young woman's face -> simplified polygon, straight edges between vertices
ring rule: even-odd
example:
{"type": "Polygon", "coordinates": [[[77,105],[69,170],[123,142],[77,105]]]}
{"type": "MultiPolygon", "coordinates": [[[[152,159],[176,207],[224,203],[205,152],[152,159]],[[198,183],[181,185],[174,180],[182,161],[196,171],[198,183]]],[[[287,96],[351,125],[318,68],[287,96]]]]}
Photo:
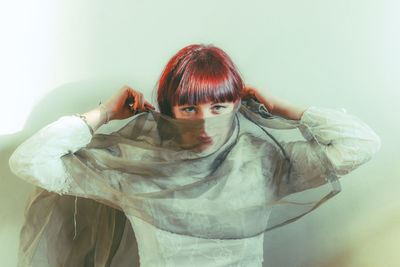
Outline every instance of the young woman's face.
{"type": "Polygon", "coordinates": [[[219,122],[217,117],[226,114],[231,113],[234,109],[238,101],[235,102],[227,102],[217,103],[209,102],[197,105],[177,105],[172,107],[172,112],[175,118],[180,119],[204,119],[204,124],[199,131],[199,129],[183,133],[181,137],[182,144],[189,147],[195,148],[198,152],[202,152],[213,145],[221,145],[226,138],[231,126],[230,122],[228,122],[225,115],[219,122]]]}

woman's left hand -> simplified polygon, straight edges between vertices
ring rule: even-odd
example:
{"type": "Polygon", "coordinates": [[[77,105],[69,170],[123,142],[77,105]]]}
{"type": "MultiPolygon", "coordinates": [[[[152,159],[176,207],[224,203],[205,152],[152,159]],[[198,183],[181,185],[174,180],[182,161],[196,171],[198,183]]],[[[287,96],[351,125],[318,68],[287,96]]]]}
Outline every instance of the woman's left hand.
{"type": "Polygon", "coordinates": [[[256,86],[246,84],[243,91],[242,95],[242,99],[246,100],[247,99],[255,99],[266,107],[268,111],[272,113],[276,104],[277,100],[275,96],[263,88],[256,86]]]}
{"type": "Polygon", "coordinates": [[[286,119],[299,120],[306,109],[304,107],[293,104],[278,97],[261,87],[246,84],[242,94],[242,99],[247,99],[254,98],[258,101],[264,105],[271,114],[280,116],[286,118],[286,119]]]}

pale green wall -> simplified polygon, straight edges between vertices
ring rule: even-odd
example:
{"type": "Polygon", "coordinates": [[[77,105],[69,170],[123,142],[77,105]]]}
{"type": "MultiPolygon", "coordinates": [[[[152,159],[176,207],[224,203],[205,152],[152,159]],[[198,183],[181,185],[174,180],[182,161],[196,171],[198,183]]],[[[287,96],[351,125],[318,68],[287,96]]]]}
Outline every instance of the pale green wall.
{"type": "MultiPolygon", "coordinates": [[[[96,0],[64,1],[14,1],[0,11],[2,39],[11,41],[2,43],[0,118],[2,122],[0,137],[1,162],[0,213],[0,252],[1,266],[15,266],[19,231],[23,218],[24,201],[31,187],[11,174],[7,166],[8,157],[17,145],[40,128],[63,115],[86,111],[96,106],[100,98],[104,101],[125,83],[142,92],[150,99],[157,79],[169,58],[181,48],[192,43],[214,44],[224,49],[236,63],[246,83],[262,86],[286,99],[305,106],[343,107],[369,124],[382,137],[382,148],[375,158],[342,180],[343,192],[301,220],[267,235],[265,242],[265,262],[273,266],[391,266],[400,265],[397,252],[400,248],[400,198],[398,194],[400,171],[399,113],[397,109],[400,96],[400,2],[393,0],[318,0],[235,1],[229,0],[176,1],[100,1],[96,0]]],[[[116,122],[108,127],[117,127],[116,122]]]]}

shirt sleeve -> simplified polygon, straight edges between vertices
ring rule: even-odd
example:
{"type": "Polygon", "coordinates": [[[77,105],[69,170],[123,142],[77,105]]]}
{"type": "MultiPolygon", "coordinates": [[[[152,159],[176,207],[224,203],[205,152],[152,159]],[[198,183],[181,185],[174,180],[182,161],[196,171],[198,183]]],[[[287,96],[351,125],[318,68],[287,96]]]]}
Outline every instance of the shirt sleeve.
{"type": "Polygon", "coordinates": [[[329,172],[333,172],[336,176],[341,176],[350,172],[366,162],[380,149],[381,141],[378,135],[366,124],[356,117],[347,113],[345,110],[339,110],[316,107],[309,107],[303,114],[300,120],[299,130],[307,141],[299,141],[284,143],[283,147],[291,161],[293,171],[289,183],[285,183],[287,188],[283,188],[281,193],[285,195],[296,192],[319,186],[326,183],[329,172]]]}
{"type": "Polygon", "coordinates": [[[19,177],[30,183],[48,190],[61,194],[71,191],[71,182],[66,174],[61,158],[64,155],[75,152],[84,147],[90,142],[92,135],[89,127],[82,119],[77,116],[63,116],[56,121],[44,127],[17,147],[9,159],[9,165],[12,172],[19,177]]]}

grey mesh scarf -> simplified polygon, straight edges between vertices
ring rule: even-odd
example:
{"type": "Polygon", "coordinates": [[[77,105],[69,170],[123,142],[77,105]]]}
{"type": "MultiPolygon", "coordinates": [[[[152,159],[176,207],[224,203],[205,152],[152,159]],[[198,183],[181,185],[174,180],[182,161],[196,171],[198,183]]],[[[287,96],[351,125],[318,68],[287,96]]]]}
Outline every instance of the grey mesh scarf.
{"type": "MultiPolygon", "coordinates": [[[[273,116],[258,102],[251,100],[242,102],[235,112],[218,120],[177,122],[156,112],[144,113],[136,116],[124,127],[109,135],[95,134],[88,145],[75,153],[64,155],[63,161],[70,177],[70,196],[53,193],[38,188],[31,197],[26,213],[26,219],[21,234],[18,266],[43,266],[43,258],[51,266],[109,266],[120,244],[127,216],[136,216],[166,231],[200,237],[227,239],[250,237],[294,221],[308,213],[341,190],[338,180],[323,152],[323,148],[299,122],[273,116]],[[301,173],[310,173],[303,169],[281,138],[282,133],[298,130],[313,148],[311,152],[321,168],[313,170],[313,179],[298,182],[301,173]],[[191,132],[196,133],[196,129],[205,129],[216,135],[214,147],[190,149],[191,144],[196,145],[191,132]]],[[[130,265],[138,262],[137,250],[133,249],[123,256],[129,258],[130,265]]],[[[127,235],[131,244],[135,243],[133,231],[129,227],[127,235]]],[[[295,141],[292,137],[284,141],[295,141]]]]}
{"type": "Polygon", "coordinates": [[[64,156],[63,161],[71,181],[70,187],[74,194],[84,197],[94,199],[109,206],[122,210],[127,216],[136,216],[161,229],[175,233],[204,238],[233,239],[251,237],[293,221],[314,209],[333,195],[340,191],[340,185],[322,151],[316,145],[314,153],[318,155],[322,168],[320,174],[307,181],[304,177],[301,186],[294,189],[291,185],[292,173],[304,173],[303,170],[293,169],[290,157],[283,147],[264,127],[276,129],[292,129],[300,126],[298,121],[286,120],[270,115],[264,106],[254,100],[240,106],[232,113],[202,120],[174,119],[154,111],[143,113],[131,120],[125,127],[109,135],[95,134],[88,146],[75,153],[64,156]],[[203,128],[215,140],[211,146],[199,149],[196,136],[203,128]],[[260,126],[265,136],[260,138],[255,129],[240,125],[246,120],[260,126]],[[293,194],[320,187],[328,182],[330,186],[324,188],[317,193],[293,194]],[[257,149],[261,146],[266,146],[255,154],[251,149],[257,149]],[[255,173],[245,180],[250,171],[255,173]],[[244,161],[254,165],[251,169],[244,161]]]}

